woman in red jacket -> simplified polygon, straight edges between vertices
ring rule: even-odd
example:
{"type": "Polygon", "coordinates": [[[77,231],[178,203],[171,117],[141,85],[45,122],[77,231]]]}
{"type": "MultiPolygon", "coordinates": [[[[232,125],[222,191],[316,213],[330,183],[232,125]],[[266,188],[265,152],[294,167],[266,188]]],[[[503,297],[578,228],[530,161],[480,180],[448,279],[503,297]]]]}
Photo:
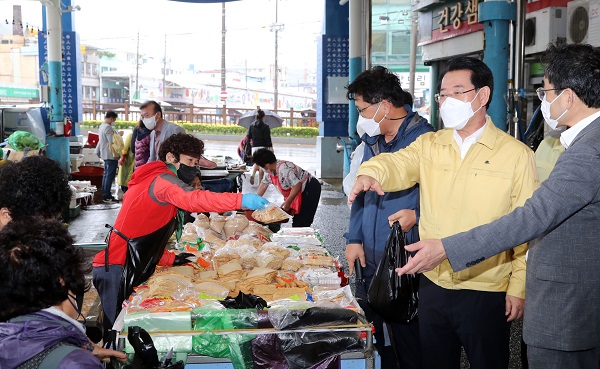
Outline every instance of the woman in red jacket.
{"type": "Polygon", "coordinates": [[[191,135],[182,133],[171,136],[162,143],[159,150],[159,161],[149,163],[136,169],[129,183],[129,188],[124,197],[121,209],[112,228],[107,249],[97,254],[93,261],[93,282],[100,296],[105,316],[105,326],[111,327],[120,309],[122,301],[128,298],[134,287],[146,281],[153,273],[157,264],[165,266],[187,263],[186,254],[177,255],[164,249],[168,240],[175,230],[180,228],[183,217],[183,210],[191,212],[222,212],[244,208],[255,210],[263,208],[269,201],[255,194],[217,193],[194,189],[177,178],[191,170],[196,170],[195,166],[203,153],[204,143],[191,135]]]}

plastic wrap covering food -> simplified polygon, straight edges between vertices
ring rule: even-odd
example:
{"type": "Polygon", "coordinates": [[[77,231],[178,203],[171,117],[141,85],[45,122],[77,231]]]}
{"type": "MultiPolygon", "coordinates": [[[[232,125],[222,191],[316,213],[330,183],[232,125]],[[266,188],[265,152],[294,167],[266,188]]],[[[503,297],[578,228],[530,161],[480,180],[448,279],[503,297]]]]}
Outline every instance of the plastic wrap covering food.
{"type": "Polygon", "coordinates": [[[322,241],[314,234],[292,234],[276,233],[271,236],[271,240],[279,242],[283,244],[308,245],[321,245],[322,241]]]}
{"type": "Polygon", "coordinates": [[[351,292],[350,285],[345,286],[340,288],[329,288],[321,286],[316,286],[313,288],[312,297],[313,301],[318,302],[328,302],[333,303],[341,307],[348,308],[356,309],[360,312],[362,311],[359,306],[351,292]]]}
{"type": "Polygon", "coordinates": [[[263,236],[262,237],[261,239],[268,240],[271,238],[270,237],[273,233],[268,227],[260,225],[259,223],[253,221],[249,221],[249,223],[247,227],[244,231],[245,234],[251,234],[259,236],[263,236]]]}
{"type": "MultiPolygon", "coordinates": [[[[164,272],[155,274],[148,280],[146,284],[137,288],[135,293],[132,297],[127,309],[128,314],[141,311],[152,312],[160,312],[188,310],[199,305],[199,297],[194,285],[191,282],[191,278],[177,272],[164,272]]],[[[181,269],[184,273],[187,269],[181,269]]],[[[184,267],[192,270],[192,268],[184,267]]]]}
{"type": "Polygon", "coordinates": [[[338,275],[338,273],[331,270],[327,268],[318,268],[312,269],[302,270],[296,273],[296,277],[300,280],[304,281],[308,283],[312,286],[318,286],[316,285],[327,286],[333,286],[338,287],[341,283],[341,279],[338,275]]]}
{"type": "Polygon", "coordinates": [[[208,217],[205,214],[201,213],[197,215],[196,218],[193,223],[195,225],[202,229],[206,229],[210,228],[210,221],[208,217]]]}
{"type": "Polygon", "coordinates": [[[227,238],[232,237],[238,231],[241,236],[241,234],[249,224],[247,217],[241,214],[233,214],[226,218],[226,221],[224,227],[225,234],[227,238]]]}
{"type": "Polygon", "coordinates": [[[288,214],[281,208],[274,204],[270,204],[263,209],[255,210],[252,214],[252,218],[253,218],[262,223],[267,224],[273,223],[280,222],[293,218],[288,214]]]}
{"type": "MultiPolygon", "coordinates": [[[[156,312],[141,311],[134,313],[129,313],[124,317],[125,330],[130,326],[139,326],[150,332],[179,330],[188,331],[192,329],[192,321],[190,311],[166,312],[156,312]]],[[[152,337],[155,346],[158,352],[165,352],[173,348],[173,351],[189,353],[192,352],[192,336],[156,336],[152,337]]],[[[125,347],[125,351],[128,355],[134,352],[133,347],[127,342],[125,347]]]]}
{"type": "Polygon", "coordinates": [[[192,337],[193,352],[200,355],[215,357],[225,357],[230,358],[235,369],[252,369],[253,365],[251,341],[256,337],[252,334],[238,334],[234,333],[218,334],[213,333],[210,331],[218,331],[238,329],[254,329],[258,327],[258,314],[256,309],[223,309],[219,310],[198,308],[192,312],[194,319],[194,330],[205,332],[192,337]]]}
{"type": "MultiPolygon", "coordinates": [[[[252,342],[252,351],[254,359],[254,369],[270,369],[274,368],[281,369],[289,369],[286,359],[282,351],[279,338],[275,335],[258,335],[252,342]]],[[[341,364],[339,355],[337,356],[332,356],[317,364],[308,368],[309,369],[339,369],[341,364]]]]}
{"type": "Polygon", "coordinates": [[[225,225],[226,220],[224,216],[215,213],[211,213],[210,216],[210,229],[211,229],[217,233],[221,233],[225,225]]]}
{"type": "Polygon", "coordinates": [[[225,241],[221,236],[221,235],[211,229],[199,229],[198,232],[199,237],[201,237],[205,244],[206,243],[211,244],[217,247],[221,247],[225,245],[225,241]]]}

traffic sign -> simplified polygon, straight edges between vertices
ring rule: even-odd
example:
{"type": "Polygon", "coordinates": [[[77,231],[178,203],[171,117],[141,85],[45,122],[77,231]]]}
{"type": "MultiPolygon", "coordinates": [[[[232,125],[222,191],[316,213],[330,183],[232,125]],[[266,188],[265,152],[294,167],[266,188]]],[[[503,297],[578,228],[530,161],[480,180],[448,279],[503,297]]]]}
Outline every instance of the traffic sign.
{"type": "Polygon", "coordinates": [[[221,91],[220,95],[220,99],[223,101],[226,101],[228,97],[228,95],[227,91],[221,91]]]}

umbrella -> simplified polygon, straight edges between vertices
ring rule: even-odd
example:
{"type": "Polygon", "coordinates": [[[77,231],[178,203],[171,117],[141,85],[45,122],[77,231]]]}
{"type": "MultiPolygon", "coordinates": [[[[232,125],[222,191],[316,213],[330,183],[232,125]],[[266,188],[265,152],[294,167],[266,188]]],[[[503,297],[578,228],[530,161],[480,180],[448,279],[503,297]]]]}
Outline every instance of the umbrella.
{"type": "MultiPolygon", "coordinates": [[[[283,120],[280,116],[273,112],[269,110],[263,109],[265,116],[263,119],[264,122],[269,125],[270,128],[281,127],[283,120]]],[[[240,117],[238,121],[238,125],[248,128],[256,119],[257,110],[253,110],[245,113],[240,117]]]]}

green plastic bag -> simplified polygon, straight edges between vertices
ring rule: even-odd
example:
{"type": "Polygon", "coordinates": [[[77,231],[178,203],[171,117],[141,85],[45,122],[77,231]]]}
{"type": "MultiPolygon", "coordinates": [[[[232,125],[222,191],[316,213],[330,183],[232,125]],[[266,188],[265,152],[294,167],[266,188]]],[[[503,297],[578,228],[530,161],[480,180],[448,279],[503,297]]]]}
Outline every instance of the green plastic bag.
{"type": "Polygon", "coordinates": [[[20,151],[35,150],[44,147],[44,144],[40,141],[38,137],[29,132],[23,131],[16,131],[10,135],[8,139],[8,144],[15,150],[20,151]]]}
{"type": "MultiPolygon", "coordinates": [[[[253,369],[253,363],[251,347],[251,341],[257,336],[253,334],[237,334],[233,332],[231,334],[221,335],[209,332],[205,332],[194,336],[192,342],[193,352],[197,354],[213,357],[230,358],[235,369],[253,369]]],[[[234,309],[216,310],[212,308],[204,308],[200,307],[192,311],[194,318],[194,330],[201,330],[205,331],[218,330],[253,329],[258,328],[258,314],[256,309],[234,309]]]]}

